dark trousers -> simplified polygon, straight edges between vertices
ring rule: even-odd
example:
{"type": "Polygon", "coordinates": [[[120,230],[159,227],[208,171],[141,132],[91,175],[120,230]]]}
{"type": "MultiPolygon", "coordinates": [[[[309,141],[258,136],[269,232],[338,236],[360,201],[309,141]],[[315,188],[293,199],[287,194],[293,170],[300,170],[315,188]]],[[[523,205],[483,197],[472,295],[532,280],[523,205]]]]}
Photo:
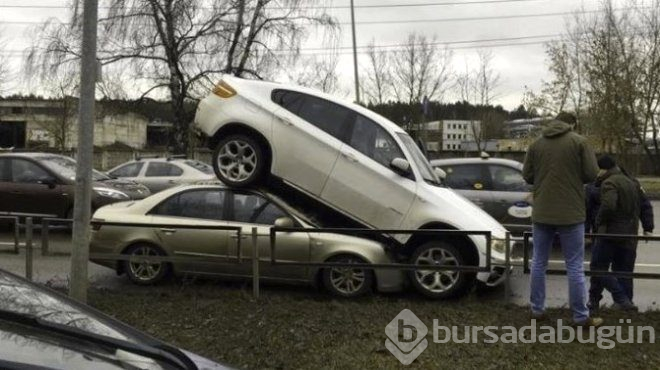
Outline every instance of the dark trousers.
{"type": "MultiPolygon", "coordinates": [[[[636,248],[630,245],[630,241],[612,240],[599,238],[592,247],[592,253],[590,267],[590,271],[608,271],[610,270],[620,272],[633,272],[636,256],[636,248]]],[[[606,289],[612,294],[613,300],[617,303],[622,303],[628,300],[632,301],[633,293],[633,280],[630,278],[618,278],[611,276],[591,276],[589,293],[590,301],[601,301],[603,290],[606,289]]]]}

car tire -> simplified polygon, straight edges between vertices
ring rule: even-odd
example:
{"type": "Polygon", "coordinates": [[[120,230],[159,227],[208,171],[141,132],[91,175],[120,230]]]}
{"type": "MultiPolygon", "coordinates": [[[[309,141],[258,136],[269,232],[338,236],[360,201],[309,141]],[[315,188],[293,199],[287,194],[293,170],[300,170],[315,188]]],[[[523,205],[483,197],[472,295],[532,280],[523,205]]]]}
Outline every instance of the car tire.
{"type": "MultiPolygon", "coordinates": [[[[355,298],[370,293],[375,279],[373,270],[357,268],[332,267],[323,269],[322,274],[322,281],[324,286],[329,292],[335,296],[345,298],[355,298]]],[[[341,255],[329,259],[327,262],[342,263],[365,263],[361,258],[349,255],[341,255]]]]}
{"type": "MultiPolygon", "coordinates": [[[[169,263],[161,262],[132,262],[128,261],[122,261],[123,265],[123,270],[131,281],[138,285],[153,285],[163,281],[170,274],[171,266],[169,263]]],[[[136,244],[128,249],[124,254],[131,256],[167,256],[160,248],[150,244],[136,244]]]]}
{"type": "Polygon", "coordinates": [[[215,148],[213,155],[213,168],[216,175],[222,182],[228,185],[236,187],[248,187],[258,184],[265,176],[266,167],[264,151],[261,145],[258,141],[247,135],[243,134],[235,134],[222,139],[215,148]]]}
{"type": "MultiPolygon", "coordinates": [[[[474,284],[476,274],[472,272],[458,271],[424,270],[419,269],[408,271],[410,281],[417,291],[429,298],[436,299],[443,299],[456,298],[466,294],[471,289],[474,284]]],[[[421,264],[442,265],[446,264],[460,266],[464,266],[469,265],[467,258],[458,248],[451,244],[444,241],[431,241],[423,244],[416,248],[410,259],[410,264],[421,264]]]]}

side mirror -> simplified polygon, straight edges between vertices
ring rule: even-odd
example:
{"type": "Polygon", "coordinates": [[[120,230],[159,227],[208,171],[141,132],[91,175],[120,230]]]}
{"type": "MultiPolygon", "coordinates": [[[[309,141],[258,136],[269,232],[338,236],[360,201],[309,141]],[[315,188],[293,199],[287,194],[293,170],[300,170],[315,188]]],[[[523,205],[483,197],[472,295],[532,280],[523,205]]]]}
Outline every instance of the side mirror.
{"type": "Polygon", "coordinates": [[[293,220],[289,217],[281,217],[277,219],[276,218],[274,225],[275,227],[290,228],[294,227],[295,225],[293,220]]]}
{"type": "Polygon", "coordinates": [[[402,158],[395,158],[390,162],[390,167],[396,171],[398,173],[403,176],[409,175],[411,173],[411,169],[410,164],[406,159],[402,158]]]}
{"type": "Polygon", "coordinates": [[[56,180],[51,177],[42,177],[37,180],[37,183],[45,185],[50,189],[51,189],[55,188],[56,184],[56,180]]]}
{"type": "Polygon", "coordinates": [[[442,180],[445,180],[447,176],[446,172],[440,168],[439,167],[435,167],[437,168],[434,168],[434,172],[437,177],[442,180]]]}

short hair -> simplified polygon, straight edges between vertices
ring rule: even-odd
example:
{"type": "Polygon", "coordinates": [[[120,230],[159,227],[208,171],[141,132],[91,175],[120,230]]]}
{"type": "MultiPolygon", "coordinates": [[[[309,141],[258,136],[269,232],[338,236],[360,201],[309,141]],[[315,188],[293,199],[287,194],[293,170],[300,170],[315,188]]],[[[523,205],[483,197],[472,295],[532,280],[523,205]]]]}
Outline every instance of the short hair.
{"type": "Polygon", "coordinates": [[[576,116],[573,114],[568,112],[562,111],[554,118],[557,120],[564,122],[568,124],[575,125],[577,122],[576,116]]]}

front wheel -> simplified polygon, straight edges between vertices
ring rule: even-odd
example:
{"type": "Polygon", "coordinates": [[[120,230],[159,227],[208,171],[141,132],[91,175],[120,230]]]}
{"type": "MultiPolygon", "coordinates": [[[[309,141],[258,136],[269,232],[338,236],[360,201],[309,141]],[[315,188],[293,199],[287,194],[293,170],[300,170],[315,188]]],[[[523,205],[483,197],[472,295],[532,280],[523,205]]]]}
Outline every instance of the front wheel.
{"type": "MultiPolygon", "coordinates": [[[[355,298],[366,294],[371,291],[374,279],[373,270],[367,269],[344,267],[331,267],[323,270],[322,277],[325,288],[331,293],[336,296],[347,298],[355,298]]],[[[364,261],[356,257],[350,256],[338,256],[328,260],[328,262],[343,263],[364,263],[364,261]]]]}
{"type": "MultiPolygon", "coordinates": [[[[475,273],[462,271],[440,270],[427,270],[419,269],[409,271],[410,281],[417,291],[426,296],[433,299],[445,299],[458,297],[467,293],[474,283],[475,277],[475,273]]],[[[467,259],[461,251],[453,245],[442,241],[432,241],[420,245],[413,253],[410,260],[411,264],[439,266],[464,266],[468,265],[467,259]]]]}
{"type": "Polygon", "coordinates": [[[266,169],[264,152],[259,142],[247,135],[241,134],[235,134],[220,140],[213,154],[213,166],[216,176],[224,183],[231,186],[242,187],[247,187],[257,184],[265,175],[266,169]]]}
{"type": "Polygon", "coordinates": [[[123,261],[124,265],[124,270],[131,281],[136,284],[141,285],[152,285],[160,282],[170,273],[170,264],[158,261],[150,261],[149,257],[163,256],[166,254],[157,247],[147,244],[140,244],[129,248],[126,254],[130,256],[140,257],[145,260],[139,261],[123,261]]]}

